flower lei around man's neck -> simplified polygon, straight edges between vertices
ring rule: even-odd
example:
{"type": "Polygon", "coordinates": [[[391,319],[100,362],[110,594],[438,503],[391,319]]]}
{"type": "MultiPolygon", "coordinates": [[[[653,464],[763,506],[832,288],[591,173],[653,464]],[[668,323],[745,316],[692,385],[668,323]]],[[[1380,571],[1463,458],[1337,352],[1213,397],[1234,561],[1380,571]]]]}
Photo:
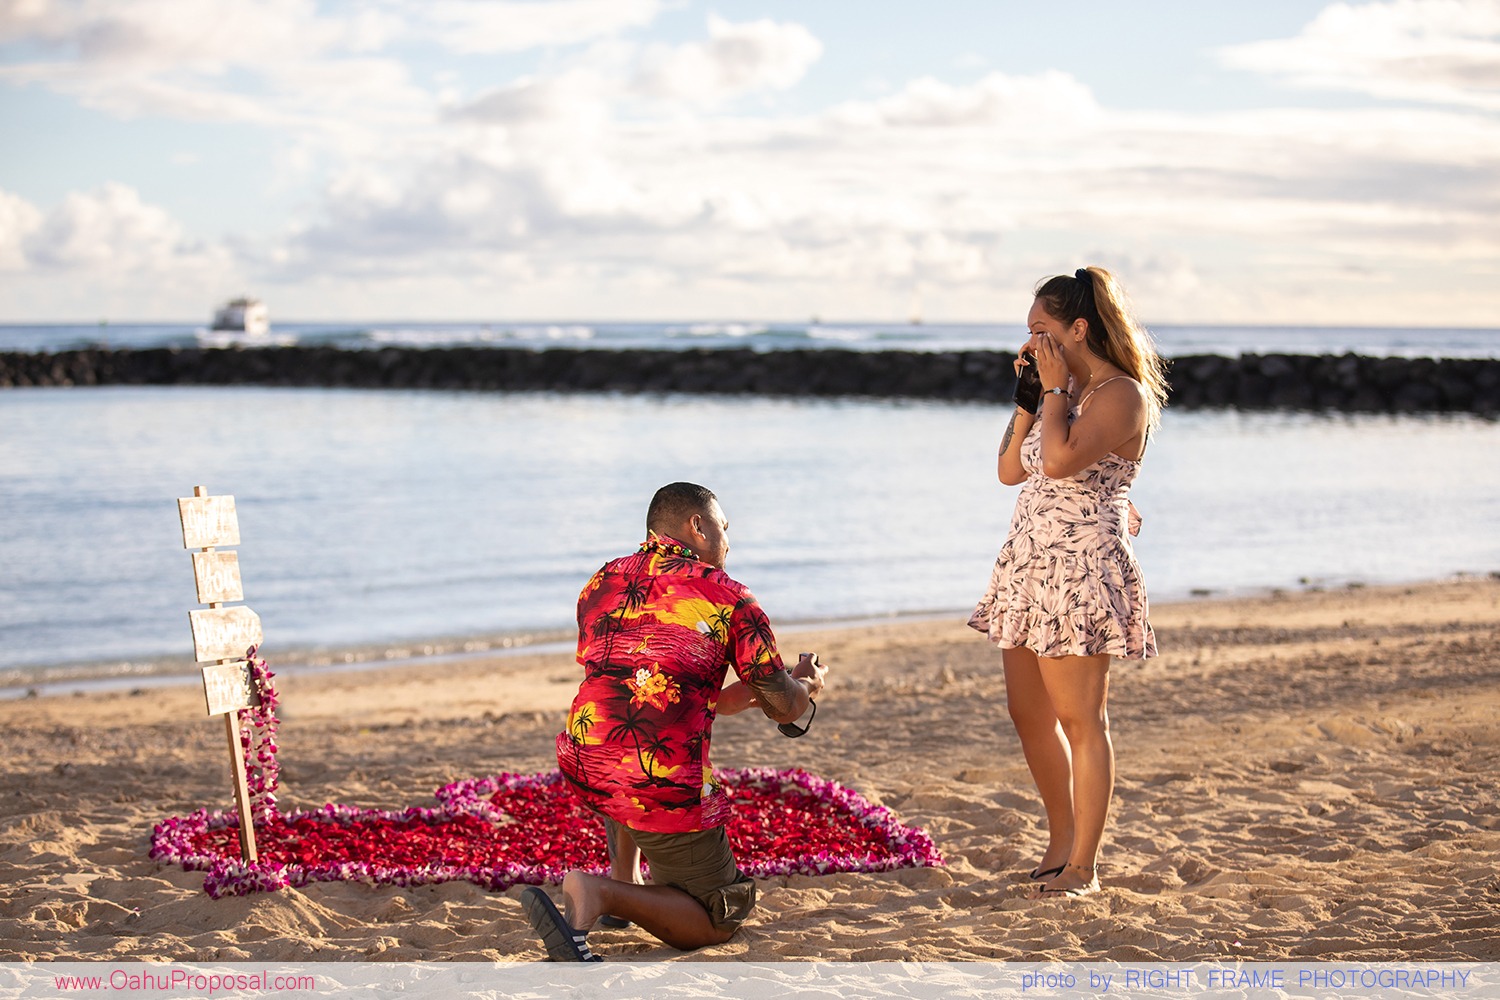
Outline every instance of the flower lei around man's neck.
{"type": "Polygon", "coordinates": [[[692,549],[670,537],[661,535],[653,531],[637,550],[641,553],[655,553],[665,555],[676,555],[695,560],[699,558],[692,549]]]}
{"type": "MultiPolygon", "coordinates": [[[[197,810],[185,817],[169,817],[153,828],[150,857],[205,872],[204,889],[213,898],[329,881],[359,881],[405,886],[464,880],[498,892],[517,884],[557,883],[574,868],[604,874],[608,865],[602,822],[575,797],[558,771],[459,780],[437,790],[438,807],[380,810],[328,803],[319,808],[282,813],[278,807],[277,695],[272,673],[253,648],[246,654],[262,704],[241,711],[241,735],[260,860],[246,865],[240,855],[237,810],[197,810]]],[[[884,871],[907,867],[942,866],[943,860],[927,832],[901,823],[888,811],[836,782],[795,769],[718,770],[735,810],[727,828],[742,870],[755,877],[884,871]]]]}

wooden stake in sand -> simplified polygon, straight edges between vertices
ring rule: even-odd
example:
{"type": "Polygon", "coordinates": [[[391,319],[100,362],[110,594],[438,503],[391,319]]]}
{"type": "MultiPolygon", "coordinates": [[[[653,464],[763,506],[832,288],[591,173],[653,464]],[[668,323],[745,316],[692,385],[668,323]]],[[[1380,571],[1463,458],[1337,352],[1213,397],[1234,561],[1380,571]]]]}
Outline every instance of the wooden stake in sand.
{"type": "Polygon", "coordinates": [[[209,608],[189,611],[196,662],[217,661],[201,669],[208,715],[224,715],[229,746],[242,853],[247,864],[257,859],[252,811],[239,723],[239,710],[261,704],[246,657],[247,649],[260,644],[263,637],[259,617],[244,605],[225,607],[226,602],[244,600],[237,553],[216,551],[219,546],[240,544],[234,496],[209,496],[204,486],[197,486],[193,497],[177,499],[185,549],[200,549],[192,555],[198,602],[209,608]]]}

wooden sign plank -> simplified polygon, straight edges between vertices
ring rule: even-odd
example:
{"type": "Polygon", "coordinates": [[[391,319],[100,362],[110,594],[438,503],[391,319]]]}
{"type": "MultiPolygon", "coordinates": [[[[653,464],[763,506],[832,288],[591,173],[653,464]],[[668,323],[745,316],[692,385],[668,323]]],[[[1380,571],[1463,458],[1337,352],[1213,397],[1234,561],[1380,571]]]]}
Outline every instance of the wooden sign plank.
{"type": "Polygon", "coordinates": [[[260,705],[261,700],[254,684],[249,664],[243,661],[210,665],[201,668],[208,715],[212,716],[260,705]]]}
{"type": "Polygon", "coordinates": [[[196,662],[243,658],[249,647],[259,645],[263,638],[260,619],[252,609],[242,606],[195,610],[189,612],[196,662]]]}
{"type": "Polygon", "coordinates": [[[183,532],[184,547],[189,549],[240,544],[240,538],[234,497],[230,495],[178,498],[179,513],[183,532]]]}
{"type": "Polygon", "coordinates": [[[244,600],[241,576],[237,553],[232,551],[216,551],[191,553],[199,603],[210,604],[240,601],[244,600]]]}

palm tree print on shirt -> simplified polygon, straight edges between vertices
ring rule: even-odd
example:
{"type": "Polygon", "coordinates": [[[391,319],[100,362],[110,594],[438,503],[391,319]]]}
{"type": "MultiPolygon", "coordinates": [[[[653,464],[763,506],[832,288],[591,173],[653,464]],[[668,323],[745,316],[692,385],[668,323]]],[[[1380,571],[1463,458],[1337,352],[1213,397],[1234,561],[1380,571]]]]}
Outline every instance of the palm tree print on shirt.
{"type": "Polygon", "coordinates": [[[608,563],[589,582],[579,597],[579,660],[585,674],[565,731],[557,737],[559,764],[579,794],[597,810],[637,829],[672,832],[707,828],[725,822],[728,806],[708,758],[717,699],[731,667],[742,680],[761,681],[781,668],[773,631],[760,606],[743,586],[671,539],[653,535],[635,554],[608,563]]]}

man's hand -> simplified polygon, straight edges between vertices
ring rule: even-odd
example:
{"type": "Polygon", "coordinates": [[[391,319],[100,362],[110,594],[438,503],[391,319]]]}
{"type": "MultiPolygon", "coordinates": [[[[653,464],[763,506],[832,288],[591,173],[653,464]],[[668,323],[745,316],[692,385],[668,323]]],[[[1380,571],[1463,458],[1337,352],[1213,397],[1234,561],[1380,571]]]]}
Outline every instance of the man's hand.
{"type": "Polygon", "coordinates": [[[809,700],[824,691],[827,666],[818,662],[816,653],[802,654],[796,667],[790,673],[782,669],[765,680],[751,683],[757,704],[767,717],[778,723],[794,722],[807,712],[809,700]]]}
{"type": "Polygon", "coordinates": [[[820,662],[816,653],[801,653],[797,665],[791,672],[791,676],[795,679],[803,680],[807,683],[809,697],[816,698],[822,691],[826,683],[827,667],[820,662]]]}

